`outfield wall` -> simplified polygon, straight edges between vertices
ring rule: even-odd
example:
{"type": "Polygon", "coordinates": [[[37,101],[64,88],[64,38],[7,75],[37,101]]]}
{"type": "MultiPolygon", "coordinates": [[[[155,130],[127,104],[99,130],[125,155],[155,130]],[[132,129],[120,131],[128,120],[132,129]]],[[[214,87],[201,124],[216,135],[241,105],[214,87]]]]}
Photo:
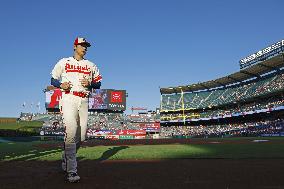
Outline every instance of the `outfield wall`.
{"type": "Polygon", "coordinates": [[[0,124],[3,123],[16,123],[17,119],[18,118],[0,118],[0,124]]]}

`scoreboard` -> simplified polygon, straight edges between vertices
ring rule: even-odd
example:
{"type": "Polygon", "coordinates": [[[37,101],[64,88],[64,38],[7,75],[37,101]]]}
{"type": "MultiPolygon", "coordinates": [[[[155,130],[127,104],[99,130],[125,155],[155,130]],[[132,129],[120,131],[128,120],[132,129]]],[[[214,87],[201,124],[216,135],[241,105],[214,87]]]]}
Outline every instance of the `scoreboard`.
{"type": "MultiPolygon", "coordinates": [[[[94,89],[90,94],[88,100],[88,107],[89,111],[102,110],[112,110],[125,111],[126,109],[126,90],[105,89],[94,89]]],[[[55,89],[53,90],[45,92],[46,98],[45,106],[48,111],[59,111],[60,107],[60,101],[62,97],[62,93],[65,93],[59,89],[55,89]]]]}

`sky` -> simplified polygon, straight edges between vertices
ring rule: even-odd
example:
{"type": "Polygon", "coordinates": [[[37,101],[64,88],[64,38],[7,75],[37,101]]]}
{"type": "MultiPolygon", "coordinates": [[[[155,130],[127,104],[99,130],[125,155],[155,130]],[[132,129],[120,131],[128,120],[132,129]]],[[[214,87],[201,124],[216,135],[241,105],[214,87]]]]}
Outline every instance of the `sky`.
{"type": "Polygon", "coordinates": [[[130,113],[131,107],[147,107],[150,111],[160,106],[160,87],[168,87],[192,84],[215,79],[239,71],[239,60],[278,41],[284,39],[283,11],[284,1],[280,0],[233,0],[129,0],[82,0],[78,1],[68,0],[48,0],[44,1],[32,0],[11,0],[1,1],[0,12],[0,53],[1,57],[0,80],[1,84],[0,101],[0,117],[18,117],[21,112],[38,112],[35,106],[39,101],[41,107],[40,112],[44,112],[45,94],[41,91],[50,84],[50,73],[57,61],[64,57],[69,57],[73,55],[73,40],[78,36],[84,37],[93,44],[88,50],[86,58],[95,63],[99,68],[103,78],[101,89],[124,89],[128,93],[126,113],[130,113]],[[26,107],[21,106],[25,101],[26,107]]]}

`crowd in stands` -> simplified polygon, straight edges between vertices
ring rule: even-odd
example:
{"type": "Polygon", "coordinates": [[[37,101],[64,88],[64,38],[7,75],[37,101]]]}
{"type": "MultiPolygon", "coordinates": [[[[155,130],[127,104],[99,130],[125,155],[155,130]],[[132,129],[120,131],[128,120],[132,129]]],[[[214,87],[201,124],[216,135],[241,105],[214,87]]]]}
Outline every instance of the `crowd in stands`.
{"type": "Polygon", "coordinates": [[[124,118],[123,114],[118,113],[112,114],[114,113],[99,113],[95,112],[95,114],[91,115],[89,115],[88,120],[88,127],[91,129],[95,128],[93,129],[107,130],[111,130],[117,128],[123,128],[124,126],[124,118]]]}
{"type": "MultiPolygon", "coordinates": [[[[151,114],[150,116],[145,116],[144,114],[133,116],[135,115],[129,116],[131,115],[125,115],[121,113],[102,113],[94,112],[88,116],[88,125],[87,134],[90,135],[97,131],[106,131],[129,130],[140,130],[141,128],[139,124],[140,123],[147,121],[145,122],[150,122],[155,120],[155,114],[151,114]],[[132,118],[135,117],[135,119],[132,118]]],[[[63,135],[64,133],[64,127],[61,114],[49,114],[45,119],[43,126],[41,130],[42,135],[63,135]]]]}
{"type": "Polygon", "coordinates": [[[50,117],[48,114],[44,113],[27,113],[21,112],[20,115],[19,120],[24,121],[44,121],[46,117],[47,118],[50,117]]]}
{"type": "Polygon", "coordinates": [[[160,132],[161,137],[188,136],[200,138],[214,137],[235,136],[258,136],[262,134],[269,134],[284,133],[284,119],[276,119],[278,120],[268,121],[254,122],[238,124],[217,125],[203,126],[205,125],[193,126],[180,126],[162,127],[160,132]]]}
{"type": "MultiPolygon", "coordinates": [[[[276,120],[244,123],[240,124],[214,125],[181,126],[161,127],[160,134],[159,132],[161,138],[180,136],[199,137],[206,137],[243,136],[258,136],[262,134],[271,134],[283,132],[284,134],[284,119],[278,119],[276,120]]],[[[156,121],[159,117],[158,115],[154,114],[127,115],[120,113],[112,113],[94,112],[88,116],[88,127],[87,134],[91,136],[98,131],[106,131],[129,130],[137,130],[141,129],[139,123],[156,121]]],[[[208,109],[205,111],[201,110],[185,114],[188,117],[195,118],[221,116],[228,115],[235,113],[240,113],[283,106],[284,104],[284,98],[280,96],[273,96],[265,100],[243,104],[239,106],[229,106],[232,108],[226,109],[208,109]]],[[[43,135],[64,135],[64,129],[61,114],[49,114],[48,116],[40,116],[45,119],[42,129],[43,135]]],[[[166,114],[171,119],[176,116],[176,119],[183,119],[184,115],[180,113],[181,114],[166,114]]],[[[165,115],[164,115],[160,118],[163,120],[165,115]]]]}
{"type": "Polygon", "coordinates": [[[40,134],[41,135],[64,135],[64,127],[62,118],[61,114],[49,114],[47,118],[45,116],[45,120],[41,129],[40,134]]]}
{"type": "Polygon", "coordinates": [[[161,109],[164,110],[194,109],[200,109],[220,106],[221,105],[234,103],[245,100],[264,95],[270,93],[278,91],[283,90],[284,86],[284,74],[275,74],[271,76],[266,76],[260,79],[256,79],[252,81],[248,81],[247,83],[240,83],[233,86],[199,92],[185,93],[183,95],[179,93],[175,94],[163,94],[162,96],[161,109]]]}
{"type": "Polygon", "coordinates": [[[19,120],[24,121],[31,121],[33,117],[33,114],[31,113],[25,113],[21,112],[19,119],[19,120]]]}
{"type": "Polygon", "coordinates": [[[144,112],[146,113],[132,114],[126,116],[126,120],[128,120],[130,122],[154,122],[158,120],[159,120],[159,114],[154,113],[150,113],[144,112]]]}
{"type": "Polygon", "coordinates": [[[280,96],[282,97],[271,97],[265,100],[252,102],[240,105],[236,104],[235,106],[230,108],[210,109],[205,110],[203,109],[199,111],[193,111],[195,112],[189,111],[184,113],[170,113],[162,115],[161,118],[162,121],[173,120],[177,120],[190,119],[209,118],[216,117],[231,116],[235,114],[239,114],[242,115],[246,113],[247,112],[255,112],[258,110],[264,110],[269,111],[277,107],[284,106],[284,96],[280,96]]]}
{"type": "MultiPolygon", "coordinates": [[[[193,126],[179,126],[161,127],[160,138],[163,138],[179,136],[202,137],[203,138],[209,137],[238,136],[258,136],[261,134],[272,134],[282,132],[284,133],[284,119],[278,119],[276,120],[244,123],[238,124],[216,125],[211,125],[207,126],[203,125],[193,126]]],[[[98,115],[89,116],[89,123],[87,133],[88,136],[92,136],[95,132],[100,131],[115,131],[123,129],[129,130],[130,129],[137,130],[141,129],[139,123],[123,122],[125,117],[121,114],[114,114],[116,115],[99,113],[98,115]]],[[[44,132],[44,135],[64,135],[64,128],[61,116],[60,114],[53,114],[49,120],[45,122],[42,128],[42,132],[44,132]]]]}

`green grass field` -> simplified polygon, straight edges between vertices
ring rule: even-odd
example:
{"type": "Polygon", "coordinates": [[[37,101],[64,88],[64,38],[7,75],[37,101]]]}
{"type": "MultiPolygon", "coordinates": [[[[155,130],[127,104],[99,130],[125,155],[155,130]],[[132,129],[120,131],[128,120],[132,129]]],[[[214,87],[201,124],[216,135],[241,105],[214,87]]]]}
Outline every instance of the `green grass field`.
{"type": "MultiPolygon", "coordinates": [[[[209,141],[219,141],[220,143],[196,144],[178,144],[156,145],[143,145],[121,146],[105,146],[83,147],[78,151],[78,158],[81,160],[139,160],[149,160],[189,158],[225,158],[234,159],[251,158],[249,159],[258,158],[284,158],[284,138],[258,138],[245,138],[245,140],[249,140],[247,143],[222,143],[224,141],[233,141],[244,140],[244,138],[242,138],[209,139],[209,141]],[[259,140],[262,139],[269,139],[271,142],[251,142],[255,139],[259,140]]],[[[13,142],[13,141],[0,142],[0,146],[1,152],[0,157],[0,161],[22,160],[27,161],[31,160],[48,161],[53,161],[60,160],[62,150],[60,146],[61,142],[56,141],[13,142]]]]}
{"type": "Polygon", "coordinates": [[[43,123],[44,122],[36,121],[18,121],[20,122],[12,123],[0,123],[0,129],[17,130],[17,129],[28,128],[41,128],[43,123]]]}

